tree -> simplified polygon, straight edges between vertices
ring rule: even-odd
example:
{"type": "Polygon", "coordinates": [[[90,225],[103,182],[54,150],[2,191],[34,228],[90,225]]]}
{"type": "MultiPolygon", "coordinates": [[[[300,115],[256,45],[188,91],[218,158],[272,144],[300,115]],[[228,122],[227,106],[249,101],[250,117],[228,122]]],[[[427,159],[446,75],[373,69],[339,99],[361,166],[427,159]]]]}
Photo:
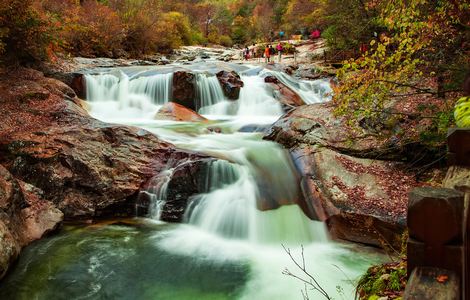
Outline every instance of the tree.
{"type": "MultiPolygon", "coordinates": [[[[338,106],[337,113],[345,114],[354,122],[362,118],[375,118],[381,115],[392,99],[397,101],[401,95],[405,96],[409,93],[425,93],[438,95],[440,90],[434,91],[419,84],[427,77],[436,77],[439,83],[439,77],[445,76],[444,71],[449,61],[467,61],[468,67],[468,45],[464,46],[461,41],[461,36],[468,35],[468,19],[464,19],[468,12],[469,6],[468,2],[461,3],[444,1],[418,0],[384,2],[370,1],[368,5],[379,11],[378,24],[387,30],[377,39],[372,39],[370,43],[371,50],[358,59],[352,59],[344,64],[343,68],[337,73],[341,84],[335,88],[334,100],[338,106]]],[[[445,105],[444,111],[436,112],[435,120],[439,123],[435,130],[443,137],[447,126],[451,120],[450,105],[445,105]]]]}
{"type": "Polygon", "coordinates": [[[48,21],[49,16],[41,14],[39,10],[35,7],[33,0],[0,0],[0,51],[2,63],[18,63],[35,62],[47,59],[49,54],[49,47],[57,41],[54,38],[54,26],[48,21]]]}

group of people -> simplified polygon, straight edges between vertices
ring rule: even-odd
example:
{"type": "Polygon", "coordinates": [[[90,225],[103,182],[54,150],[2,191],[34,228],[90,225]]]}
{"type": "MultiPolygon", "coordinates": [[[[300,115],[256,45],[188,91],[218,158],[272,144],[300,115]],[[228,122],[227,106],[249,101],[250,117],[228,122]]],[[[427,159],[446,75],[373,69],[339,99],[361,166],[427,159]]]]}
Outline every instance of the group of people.
{"type": "MultiPolygon", "coordinates": [[[[271,62],[271,57],[275,56],[277,51],[278,57],[278,62],[281,62],[282,56],[283,47],[280,41],[276,46],[276,48],[275,48],[270,44],[266,45],[262,55],[265,59],[266,64],[271,62]]],[[[243,51],[243,56],[244,60],[248,60],[251,58],[257,58],[256,44],[254,44],[249,48],[247,45],[243,51]]]]}

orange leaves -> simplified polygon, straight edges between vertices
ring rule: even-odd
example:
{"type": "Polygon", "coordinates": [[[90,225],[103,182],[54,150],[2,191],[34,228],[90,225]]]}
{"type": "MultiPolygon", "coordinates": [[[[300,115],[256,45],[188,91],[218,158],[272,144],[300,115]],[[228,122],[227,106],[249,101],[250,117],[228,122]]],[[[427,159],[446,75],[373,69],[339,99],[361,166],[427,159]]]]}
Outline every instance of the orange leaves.
{"type": "Polygon", "coordinates": [[[436,281],[440,283],[445,283],[447,282],[449,278],[448,275],[440,275],[436,277],[436,281]]]}

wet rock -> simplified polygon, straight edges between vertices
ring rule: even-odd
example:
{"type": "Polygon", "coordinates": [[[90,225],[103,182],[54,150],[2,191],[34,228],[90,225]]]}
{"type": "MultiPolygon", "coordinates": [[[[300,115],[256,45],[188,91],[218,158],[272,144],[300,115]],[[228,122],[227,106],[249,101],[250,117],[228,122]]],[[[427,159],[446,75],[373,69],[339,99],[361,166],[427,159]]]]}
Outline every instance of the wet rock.
{"type": "Polygon", "coordinates": [[[294,74],[295,70],[296,70],[300,67],[291,65],[289,66],[287,66],[284,70],[287,74],[292,75],[294,74]]]}
{"type": "Polygon", "coordinates": [[[166,181],[166,189],[167,193],[164,197],[164,204],[161,208],[161,220],[169,222],[181,222],[188,205],[194,195],[202,193],[208,192],[206,184],[207,173],[212,163],[216,159],[210,158],[203,158],[195,156],[180,161],[176,167],[170,168],[163,172],[154,176],[145,183],[137,201],[137,206],[140,210],[139,215],[146,215],[149,213],[148,209],[151,205],[152,199],[166,181]]]}
{"type": "Polygon", "coordinates": [[[293,90],[281,82],[274,76],[267,76],[264,80],[272,89],[274,98],[278,100],[282,105],[285,111],[288,111],[295,107],[305,105],[305,103],[299,95],[293,90]]]}
{"type": "Polygon", "coordinates": [[[14,263],[20,252],[21,248],[38,239],[50,232],[55,230],[61,223],[64,215],[56,208],[54,204],[45,199],[41,190],[33,186],[17,180],[7,169],[0,165],[0,279],[4,276],[11,264],[14,263]]]}
{"type": "Polygon", "coordinates": [[[406,225],[407,193],[417,184],[412,176],[404,171],[404,166],[399,163],[357,158],[338,153],[332,150],[305,146],[305,148],[291,150],[294,160],[302,176],[302,189],[308,210],[304,209],[312,219],[326,221],[332,235],[337,238],[378,246],[392,245],[399,248],[401,235],[406,225]]]}
{"type": "Polygon", "coordinates": [[[274,124],[268,133],[265,138],[282,144],[288,148],[292,148],[302,144],[315,145],[332,149],[341,153],[357,157],[365,158],[395,160],[400,161],[408,156],[412,156],[419,151],[424,151],[422,144],[418,141],[410,141],[406,139],[398,139],[393,136],[386,138],[377,133],[371,132],[364,128],[362,131],[353,130],[349,127],[344,119],[334,114],[334,104],[329,102],[298,107],[285,115],[274,124]]]}
{"type": "Polygon", "coordinates": [[[49,79],[44,78],[41,73],[26,70],[0,78],[0,98],[5,99],[0,104],[3,120],[0,126],[0,162],[17,178],[42,190],[47,199],[51,200],[65,215],[67,219],[105,217],[111,206],[116,214],[121,208],[127,212],[130,201],[134,200],[141,187],[147,180],[167,167],[170,162],[175,165],[179,161],[194,154],[174,149],[173,145],[161,141],[154,135],[140,128],[107,124],[91,118],[84,109],[77,105],[76,99],[71,99],[56,89],[45,99],[31,99],[26,103],[18,103],[17,99],[28,92],[28,87],[34,84],[52,84],[49,79]]]}
{"type": "Polygon", "coordinates": [[[278,81],[277,77],[273,76],[266,76],[264,79],[265,83],[275,83],[275,84],[279,83],[279,79],[278,81]]]}
{"type": "Polygon", "coordinates": [[[196,109],[196,105],[195,101],[196,95],[196,90],[195,75],[184,71],[178,71],[173,74],[172,95],[172,101],[185,107],[195,111],[196,109]]]}
{"type": "Polygon", "coordinates": [[[234,71],[229,72],[224,70],[219,72],[216,75],[218,79],[227,98],[232,100],[236,100],[239,98],[240,90],[244,85],[243,81],[241,80],[239,75],[234,71]]]}
{"type": "Polygon", "coordinates": [[[207,121],[207,119],[197,113],[196,112],[176,103],[170,102],[160,108],[156,115],[155,114],[155,119],[160,120],[171,120],[175,121],[196,122],[200,122],[207,121]]]}
{"type": "Polygon", "coordinates": [[[18,243],[13,236],[11,231],[5,224],[4,222],[0,221],[0,279],[4,277],[9,268],[16,260],[20,252],[21,248],[18,243]]]}
{"type": "Polygon", "coordinates": [[[158,62],[159,65],[166,65],[171,63],[171,61],[165,57],[161,57],[158,62]]]}
{"type": "Polygon", "coordinates": [[[169,222],[181,222],[189,202],[194,195],[207,192],[205,181],[207,172],[213,159],[204,159],[202,160],[189,160],[185,163],[180,164],[174,171],[169,182],[167,199],[162,211],[161,220],[169,222]]]}
{"type": "Polygon", "coordinates": [[[73,78],[71,81],[69,86],[73,89],[77,96],[82,99],[86,99],[86,83],[85,76],[82,74],[73,74],[73,78]]]}

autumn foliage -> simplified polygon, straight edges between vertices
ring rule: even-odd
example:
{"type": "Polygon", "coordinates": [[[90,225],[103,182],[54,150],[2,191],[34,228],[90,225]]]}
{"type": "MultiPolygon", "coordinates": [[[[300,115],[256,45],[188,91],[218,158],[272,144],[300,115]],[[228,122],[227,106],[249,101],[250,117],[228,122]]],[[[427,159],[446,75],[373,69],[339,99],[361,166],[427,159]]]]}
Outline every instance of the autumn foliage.
{"type": "Polygon", "coordinates": [[[32,61],[41,60],[47,57],[48,50],[54,43],[54,31],[46,15],[41,15],[37,9],[33,6],[34,0],[0,0],[0,53],[4,62],[8,62],[15,63],[19,61],[32,61]]]}

